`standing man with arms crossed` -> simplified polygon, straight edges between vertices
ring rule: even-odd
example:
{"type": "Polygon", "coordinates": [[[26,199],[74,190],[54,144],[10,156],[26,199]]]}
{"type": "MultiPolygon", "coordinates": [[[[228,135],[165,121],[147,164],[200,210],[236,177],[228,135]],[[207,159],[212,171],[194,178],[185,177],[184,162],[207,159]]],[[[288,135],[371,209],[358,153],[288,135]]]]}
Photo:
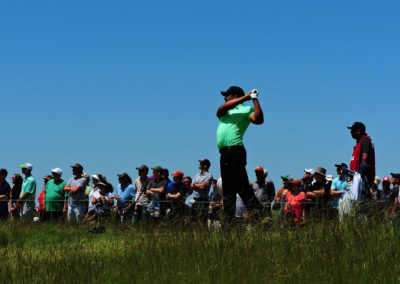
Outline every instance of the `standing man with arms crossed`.
{"type": "Polygon", "coordinates": [[[35,207],[35,202],[34,200],[36,192],[36,182],[34,178],[31,174],[33,167],[31,163],[26,163],[22,165],[21,164],[22,172],[25,176],[23,182],[21,191],[19,199],[17,200],[17,204],[21,207],[20,214],[20,220],[23,222],[29,222],[33,221],[33,214],[35,207]]]}
{"type": "Polygon", "coordinates": [[[262,124],[264,121],[262,110],[258,100],[258,91],[254,90],[245,94],[241,88],[236,86],[232,86],[225,92],[220,92],[224,97],[225,102],[217,109],[217,116],[219,119],[219,125],[217,131],[217,144],[221,155],[220,160],[221,173],[223,188],[223,193],[224,211],[228,221],[234,219],[236,199],[237,192],[249,211],[256,210],[261,213],[262,207],[250,186],[246,169],[247,160],[246,157],[246,150],[242,142],[243,136],[250,123],[257,124],[262,124]],[[244,106],[243,102],[253,100],[254,107],[244,106]]]}
{"type": "Polygon", "coordinates": [[[69,195],[68,200],[68,211],[67,215],[68,223],[80,223],[83,219],[85,215],[86,205],[85,191],[87,183],[87,179],[83,175],[83,168],[80,164],[76,163],[75,165],[71,166],[74,177],[71,178],[65,186],[64,189],[69,195]]]}

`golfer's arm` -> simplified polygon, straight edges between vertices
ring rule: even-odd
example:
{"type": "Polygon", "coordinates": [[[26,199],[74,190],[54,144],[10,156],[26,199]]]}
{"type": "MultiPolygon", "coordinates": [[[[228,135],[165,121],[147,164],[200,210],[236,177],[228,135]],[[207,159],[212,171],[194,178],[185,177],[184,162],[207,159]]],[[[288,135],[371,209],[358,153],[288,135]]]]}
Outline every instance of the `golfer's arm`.
{"type": "Polygon", "coordinates": [[[219,107],[217,111],[217,116],[218,118],[222,117],[226,115],[230,109],[232,109],[238,105],[246,100],[246,96],[248,95],[245,95],[245,96],[230,100],[226,102],[219,107]]]}
{"type": "Polygon", "coordinates": [[[255,124],[262,124],[264,121],[263,112],[259,103],[258,99],[253,99],[254,107],[254,112],[250,117],[251,122],[255,124]]]}

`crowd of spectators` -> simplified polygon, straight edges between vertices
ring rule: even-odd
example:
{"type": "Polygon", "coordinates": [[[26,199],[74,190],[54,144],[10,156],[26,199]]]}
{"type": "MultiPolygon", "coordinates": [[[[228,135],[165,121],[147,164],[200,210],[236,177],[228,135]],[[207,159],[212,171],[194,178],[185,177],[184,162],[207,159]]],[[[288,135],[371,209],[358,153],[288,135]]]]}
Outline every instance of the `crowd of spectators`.
{"type": "MultiPolygon", "coordinates": [[[[209,226],[219,226],[224,212],[222,178],[214,179],[210,172],[211,162],[207,159],[201,159],[199,163],[199,172],[193,178],[178,170],[170,175],[168,169],[158,166],[152,167],[150,173],[148,165],[137,166],[137,177],[134,181],[128,173],[118,173],[118,184],[115,188],[102,174],[85,175],[83,166],[78,163],[72,166],[72,177],[66,182],[62,177],[64,172],[59,168],[51,169],[51,175],[44,176],[44,187],[38,197],[38,207],[36,207],[36,181],[32,174],[33,166],[29,163],[21,165],[22,175],[14,174],[11,179],[12,188],[7,181],[8,171],[0,168],[0,219],[18,219],[23,222],[46,221],[68,222],[73,224],[85,222],[90,223],[109,222],[114,215],[116,223],[135,224],[157,223],[164,221],[173,223],[190,222],[199,222],[209,226]]],[[[274,184],[268,177],[268,171],[260,165],[254,168],[256,179],[249,184],[262,208],[259,217],[268,218],[274,215],[287,220],[294,225],[303,224],[306,220],[341,219],[350,216],[351,208],[354,212],[356,207],[348,208],[348,203],[351,198],[351,189],[354,172],[350,171],[345,163],[335,164],[336,170],[336,177],[327,174],[327,170],[319,166],[314,169],[305,168],[303,177],[295,178],[288,174],[281,176],[282,185],[276,192],[274,184]]],[[[368,205],[368,210],[357,208],[356,213],[373,214],[384,219],[393,219],[399,202],[399,192],[400,174],[391,172],[391,177],[380,178],[376,176],[369,189],[369,193],[361,202],[368,205]]],[[[249,213],[238,194],[235,201],[237,219],[247,220],[249,213]]]]}

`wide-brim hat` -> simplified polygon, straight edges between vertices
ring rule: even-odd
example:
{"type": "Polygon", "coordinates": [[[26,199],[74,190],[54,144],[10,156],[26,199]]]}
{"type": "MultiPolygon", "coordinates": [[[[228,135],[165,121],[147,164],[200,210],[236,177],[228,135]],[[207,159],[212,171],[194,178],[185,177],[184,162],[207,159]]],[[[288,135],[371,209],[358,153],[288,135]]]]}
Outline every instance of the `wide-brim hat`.
{"type": "Polygon", "coordinates": [[[315,171],[315,173],[322,174],[320,175],[326,176],[326,169],[322,167],[317,167],[315,171]]]}

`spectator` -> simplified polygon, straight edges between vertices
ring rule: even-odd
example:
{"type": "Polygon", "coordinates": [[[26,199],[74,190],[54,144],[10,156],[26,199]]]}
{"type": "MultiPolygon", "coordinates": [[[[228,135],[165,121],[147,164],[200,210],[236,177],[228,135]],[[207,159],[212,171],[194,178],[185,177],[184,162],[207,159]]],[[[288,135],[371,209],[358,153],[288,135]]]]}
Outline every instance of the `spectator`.
{"type": "Polygon", "coordinates": [[[167,210],[169,207],[169,206],[166,199],[166,195],[169,193],[170,189],[170,188],[174,182],[169,179],[169,171],[167,168],[163,168],[162,172],[161,173],[162,178],[166,180],[167,182],[167,187],[165,192],[164,193],[160,195],[160,209],[162,213],[162,217],[163,216],[165,215],[167,210]]]}
{"type": "Polygon", "coordinates": [[[314,205],[312,207],[311,211],[312,217],[320,218],[321,217],[327,217],[330,213],[329,206],[330,196],[330,192],[332,181],[328,181],[326,178],[326,169],[322,167],[317,167],[315,171],[315,182],[314,180],[312,191],[307,192],[306,196],[311,199],[315,201],[314,205]]]}
{"type": "Polygon", "coordinates": [[[74,177],[70,178],[64,189],[68,194],[68,213],[67,218],[69,223],[80,223],[84,217],[86,209],[85,198],[85,191],[87,183],[87,179],[83,175],[83,167],[78,163],[74,164],[76,165],[71,166],[74,177]]]}
{"type": "Polygon", "coordinates": [[[304,221],[305,212],[304,211],[304,203],[302,203],[306,200],[306,196],[305,192],[301,191],[300,191],[302,183],[300,179],[297,179],[290,182],[291,186],[290,188],[289,186],[289,191],[286,196],[285,212],[290,219],[290,221],[296,224],[300,223],[304,221]]]}
{"type": "Polygon", "coordinates": [[[199,166],[200,172],[194,176],[191,188],[195,193],[194,199],[195,201],[192,212],[193,212],[195,218],[199,218],[202,222],[207,223],[209,201],[208,197],[213,177],[209,170],[211,164],[208,159],[199,160],[199,166]]]}
{"type": "Polygon", "coordinates": [[[347,168],[347,165],[343,163],[339,164],[335,164],[336,170],[336,171],[339,176],[334,179],[330,190],[331,199],[331,203],[333,208],[338,209],[340,196],[341,197],[346,191],[347,193],[347,176],[344,174],[342,174],[342,167],[347,168]]]}
{"type": "Polygon", "coordinates": [[[59,168],[55,168],[51,170],[52,172],[52,179],[49,179],[45,187],[45,205],[46,211],[44,215],[44,220],[52,220],[59,221],[63,216],[63,210],[64,204],[66,197],[66,193],[64,190],[66,183],[61,177],[62,175],[62,170],[59,168]]]}
{"type": "Polygon", "coordinates": [[[394,199],[390,204],[390,197],[391,193],[390,184],[390,178],[388,177],[384,177],[382,180],[382,189],[383,190],[379,191],[379,201],[378,207],[381,209],[382,213],[387,213],[387,211],[390,206],[390,205],[394,203],[394,199]]]}
{"type": "Polygon", "coordinates": [[[293,181],[293,179],[288,173],[287,175],[281,176],[283,187],[279,189],[276,195],[274,202],[274,210],[277,210],[279,215],[283,214],[282,213],[285,208],[286,196],[291,185],[291,183],[289,182],[293,181]]]}
{"type": "Polygon", "coordinates": [[[313,169],[304,169],[304,173],[305,173],[302,179],[302,186],[301,191],[305,192],[306,193],[313,190],[313,183],[315,172],[315,170],[313,169]]]}
{"type": "Polygon", "coordinates": [[[241,88],[236,86],[232,86],[225,92],[220,92],[224,97],[224,103],[217,109],[217,115],[219,122],[217,133],[217,144],[221,154],[220,161],[221,173],[223,185],[224,211],[228,221],[232,220],[235,213],[235,207],[236,195],[239,194],[243,200],[248,210],[255,210],[255,217],[262,208],[250,187],[248,177],[246,170],[246,150],[243,143],[243,136],[250,123],[257,124],[262,124],[264,121],[262,110],[258,100],[258,91],[254,90],[245,94],[241,88]],[[241,104],[249,100],[253,100],[254,108],[241,104]]]}
{"type": "Polygon", "coordinates": [[[10,192],[10,198],[9,205],[11,216],[12,218],[16,218],[19,217],[20,213],[20,208],[17,204],[17,199],[18,201],[21,192],[23,180],[22,176],[18,174],[14,174],[11,181],[13,185],[10,192]]]}
{"type": "Polygon", "coordinates": [[[132,180],[130,176],[126,173],[122,173],[118,175],[119,184],[116,191],[115,198],[117,201],[116,210],[117,214],[116,215],[116,219],[117,223],[123,223],[127,220],[131,220],[134,210],[135,206],[134,201],[136,194],[134,186],[132,184],[132,180]]]}
{"type": "Polygon", "coordinates": [[[183,178],[183,182],[185,186],[185,198],[192,193],[191,186],[192,182],[192,178],[189,176],[184,176],[183,178]]]}
{"type": "Polygon", "coordinates": [[[398,196],[400,193],[399,189],[400,181],[400,173],[391,173],[392,179],[391,177],[391,182],[393,186],[392,191],[392,195],[394,196],[390,198],[394,200],[393,205],[392,212],[390,217],[393,218],[395,213],[396,212],[399,201],[399,196],[398,196]]]}
{"type": "Polygon", "coordinates": [[[208,224],[209,229],[213,228],[215,229],[219,227],[220,226],[219,219],[220,212],[221,212],[223,196],[222,179],[221,177],[217,179],[218,180],[213,179],[212,184],[212,186],[210,190],[209,198],[210,202],[209,209],[209,218],[207,222],[208,224]]]}
{"type": "Polygon", "coordinates": [[[254,181],[250,184],[253,190],[256,197],[263,207],[264,209],[264,213],[269,215],[271,212],[271,203],[274,199],[275,195],[275,188],[273,182],[269,179],[267,177],[268,173],[266,169],[265,169],[261,166],[259,166],[255,168],[256,180],[254,181]]]}
{"type": "Polygon", "coordinates": [[[33,221],[33,215],[35,207],[35,202],[34,200],[36,192],[36,182],[34,178],[31,174],[33,167],[31,163],[27,163],[22,165],[21,164],[22,172],[25,176],[23,182],[21,191],[20,196],[17,202],[17,204],[21,207],[20,212],[20,220],[23,222],[29,222],[33,221]]]}
{"type": "Polygon", "coordinates": [[[11,189],[9,184],[6,180],[6,178],[8,174],[7,170],[1,167],[0,172],[0,219],[5,221],[8,217],[8,200],[10,197],[10,193],[11,189]]]}
{"type": "MultiPolygon", "coordinates": [[[[91,176],[87,173],[83,173],[83,175],[82,176],[86,178],[85,196],[85,206],[89,204],[90,202],[89,195],[92,190],[92,186],[91,188],[90,183],[91,176]]],[[[85,213],[89,212],[88,211],[89,206],[88,205],[85,209],[85,213]]]]}
{"type": "Polygon", "coordinates": [[[92,181],[93,187],[91,187],[91,190],[88,195],[88,209],[84,219],[85,222],[90,222],[94,220],[97,214],[96,205],[92,203],[92,202],[94,195],[99,189],[97,185],[100,180],[104,180],[104,179],[101,174],[95,174],[90,176],[92,181]]]}
{"type": "Polygon", "coordinates": [[[47,221],[46,218],[46,208],[45,193],[45,189],[47,182],[53,178],[52,175],[46,175],[43,177],[44,185],[44,186],[41,192],[38,197],[39,208],[38,209],[39,219],[42,221],[47,221]]]}
{"type": "Polygon", "coordinates": [[[111,193],[112,189],[108,183],[104,183],[100,181],[96,184],[99,189],[93,194],[92,202],[96,207],[96,218],[100,223],[103,221],[109,222],[110,221],[111,213],[111,209],[114,204],[114,200],[112,195],[111,193]]]}
{"type": "Polygon", "coordinates": [[[149,195],[151,200],[149,206],[149,214],[155,218],[159,218],[161,217],[160,206],[160,201],[161,197],[166,191],[168,183],[168,181],[162,177],[161,173],[162,173],[163,169],[161,166],[157,166],[153,168],[152,167],[153,172],[153,176],[155,178],[149,182],[146,189],[146,194],[148,194],[149,195]]]}
{"type": "Polygon", "coordinates": [[[149,200],[148,196],[146,192],[147,185],[149,184],[150,180],[147,176],[149,171],[148,165],[142,165],[139,167],[137,167],[139,177],[135,180],[134,185],[136,193],[135,204],[135,212],[131,222],[136,223],[140,222],[146,223],[148,218],[148,212],[149,200]]]}
{"type": "Polygon", "coordinates": [[[176,171],[176,172],[172,174],[174,182],[170,187],[170,191],[166,194],[166,199],[170,201],[169,205],[168,216],[172,219],[178,219],[182,218],[184,211],[184,200],[186,188],[184,182],[183,184],[183,179],[184,173],[181,171],[176,171]]]}
{"type": "Polygon", "coordinates": [[[358,190],[355,185],[350,191],[352,200],[361,200],[370,199],[370,187],[373,183],[375,176],[375,151],[372,139],[368,136],[366,132],[366,128],[364,124],[360,122],[354,122],[354,124],[347,129],[351,129],[351,135],[357,142],[353,152],[351,161],[350,166],[350,170],[355,172],[359,174],[354,175],[353,184],[355,184],[361,179],[362,188],[361,189],[360,196],[358,190]]]}

